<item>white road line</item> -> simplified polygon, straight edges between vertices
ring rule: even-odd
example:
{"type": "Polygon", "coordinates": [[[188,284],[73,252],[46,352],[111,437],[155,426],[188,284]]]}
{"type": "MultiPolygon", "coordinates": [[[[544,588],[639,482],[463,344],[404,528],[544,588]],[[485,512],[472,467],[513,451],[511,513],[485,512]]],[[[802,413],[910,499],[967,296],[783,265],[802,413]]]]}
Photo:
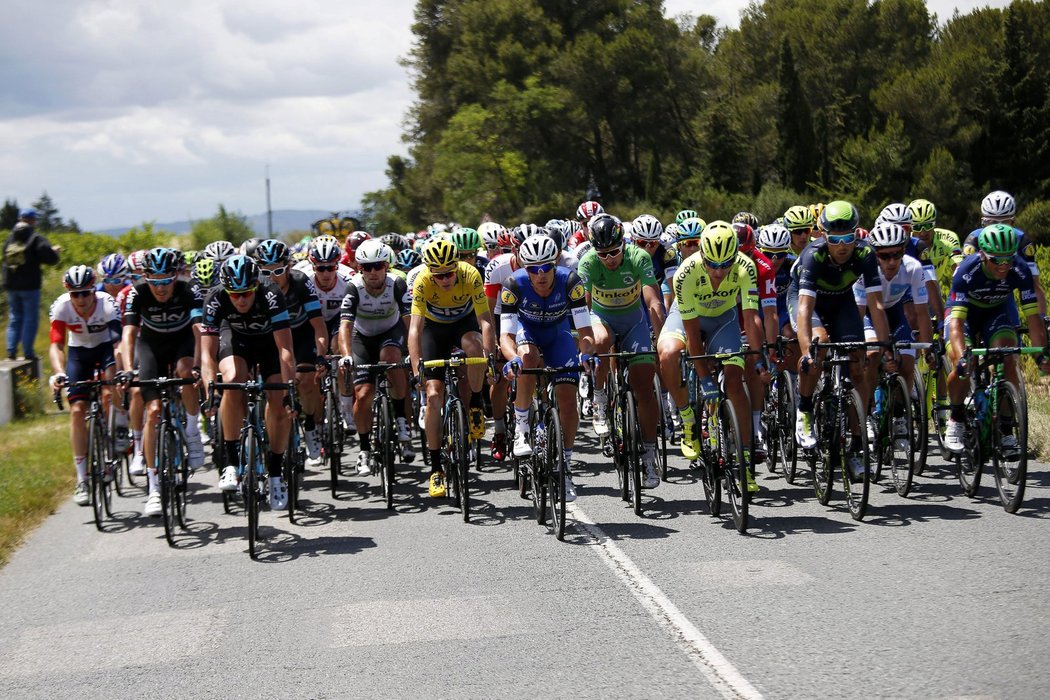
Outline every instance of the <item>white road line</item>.
{"type": "Polygon", "coordinates": [[[737,669],[671,601],[653,581],[640,570],[637,566],[578,505],[571,503],[570,507],[577,523],[593,537],[595,549],[609,567],[623,582],[659,625],[669,632],[716,690],[725,698],[740,698],[757,700],[763,697],[759,691],[747,681],[737,669]]]}

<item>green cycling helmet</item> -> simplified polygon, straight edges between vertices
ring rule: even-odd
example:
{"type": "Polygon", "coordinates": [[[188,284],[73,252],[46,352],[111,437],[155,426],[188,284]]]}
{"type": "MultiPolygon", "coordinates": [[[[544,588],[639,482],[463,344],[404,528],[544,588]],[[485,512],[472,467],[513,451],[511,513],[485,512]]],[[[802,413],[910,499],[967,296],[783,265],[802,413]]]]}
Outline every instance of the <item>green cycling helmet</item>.
{"type": "Polygon", "coordinates": [[[209,287],[213,286],[215,281],[216,265],[213,259],[206,257],[201,257],[194,263],[193,274],[194,279],[204,286],[209,287]]]}
{"type": "Polygon", "coordinates": [[[990,256],[1008,256],[1013,255],[1018,251],[1019,241],[1013,227],[1002,223],[996,223],[983,228],[978,237],[978,249],[990,256]]]}
{"type": "Polygon", "coordinates": [[[679,211],[676,215],[675,219],[675,223],[680,225],[684,220],[694,218],[698,219],[701,217],[697,211],[689,209],[684,209],[679,211]]]}
{"type": "Polygon", "coordinates": [[[859,225],[859,215],[855,207],[847,201],[837,200],[828,204],[821,213],[819,219],[819,227],[826,233],[834,235],[841,235],[855,232],[859,225]]]}
{"type": "Polygon", "coordinates": [[[700,238],[707,225],[703,220],[698,217],[691,217],[683,220],[677,224],[677,241],[690,240],[695,240],[700,238]]]}
{"type": "Polygon", "coordinates": [[[461,253],[465,253],[469,251],[477,251],[482,247],[483,243],[480,234],[474,228],[458,228],[452,235],[452,241],[461,253]]]}

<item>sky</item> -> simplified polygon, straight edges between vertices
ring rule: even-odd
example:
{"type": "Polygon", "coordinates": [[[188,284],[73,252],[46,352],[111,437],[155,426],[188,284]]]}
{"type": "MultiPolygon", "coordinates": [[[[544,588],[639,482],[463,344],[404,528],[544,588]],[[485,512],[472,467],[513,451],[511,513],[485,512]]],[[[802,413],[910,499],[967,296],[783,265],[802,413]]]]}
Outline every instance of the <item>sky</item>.
{"type": "MultiPolygon", "coordinates": [[[[269,167],[273,209],[356,210],[363,192],[384,188],[387,156],[407,151],[401,139],[405,115],[414,98],[406,71],[398,62],[411,50],[414,0],[178,0],[6,0],[7,31],[0,47],[0,196],[26,206],[46,190],[66,220],[75,219],[84,231],[213,216],[219,204],[248,215],[266,211],[265,176],[269,167]]],[[[747,0],[665,0],[666,14],[714,14],[722,25],[736,26],[747,0]]],[[[931,0],[927,5],[942,21],[978,6],[1009,4],[990,0],[931,0]]]]}

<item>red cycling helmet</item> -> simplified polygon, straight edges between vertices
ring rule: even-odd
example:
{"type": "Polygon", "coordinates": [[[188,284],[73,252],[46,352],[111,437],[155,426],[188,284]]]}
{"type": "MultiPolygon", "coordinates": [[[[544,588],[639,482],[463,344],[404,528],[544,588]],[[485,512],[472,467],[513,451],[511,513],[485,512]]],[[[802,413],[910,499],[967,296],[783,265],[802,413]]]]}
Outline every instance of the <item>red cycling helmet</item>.
{"type": "Polygon", "coordinates": [[[345,252],[343,258],[345,264],[353,263],[355,259],[355,250],[365,241],[372,239],[371,233],[363,231],[357,231],[348,235],[344,248],[345,252]]]}
{"type": "Polygon", "coordinates": [[[754,230],[751,225],[743,222],[736,222],[731,225],[737,234],[738,244],[738,250],[749,256],[753,253],[756,245],[756,238],[754,230]]]}

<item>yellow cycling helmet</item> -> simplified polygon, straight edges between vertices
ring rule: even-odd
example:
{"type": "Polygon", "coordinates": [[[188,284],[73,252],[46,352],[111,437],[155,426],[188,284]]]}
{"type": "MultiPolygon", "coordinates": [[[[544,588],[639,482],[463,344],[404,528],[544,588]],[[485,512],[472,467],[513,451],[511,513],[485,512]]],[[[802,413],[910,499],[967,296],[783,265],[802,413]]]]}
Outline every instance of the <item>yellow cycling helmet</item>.
{"type": "Polygon", "coordinates": [[[789,231],[808,230],[816,227],[816,218],[808,207],[801,205],[797,205],[789,208],[783,215],[783,221],[784,225],[789,231]]]}
{"type": "Polygon", "coordinates": [[[932,227],[936,224],[937,212],[935,205],[931,202],[925,199],[915,199],[907,207],[911,211],[913,231],[915,227],[932,227]]]}
{"type": "Polygon", "coordinates": [[[708,224],[700,238],[700,252],[705,261],[714,265],[723,265],[731,261],[736,257],[738,244],[737,234],[730,223],[719,220],[708,224]]]}
{"type": "Polygon", "coordinates": [[[456,245],[452,241],[440,238],[436,238],[431,240],[424,250],[422,257],[422,261],[431,270],[448,267],[458,263],[458,250],[456,245]]]}

